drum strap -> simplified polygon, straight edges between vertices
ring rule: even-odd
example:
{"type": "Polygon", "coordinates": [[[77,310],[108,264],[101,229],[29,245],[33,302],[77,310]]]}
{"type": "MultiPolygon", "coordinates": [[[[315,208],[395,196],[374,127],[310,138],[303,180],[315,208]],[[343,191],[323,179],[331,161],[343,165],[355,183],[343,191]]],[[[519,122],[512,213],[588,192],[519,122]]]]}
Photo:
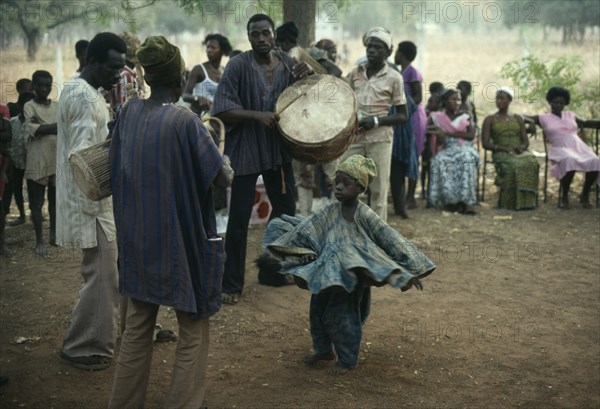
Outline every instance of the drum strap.
{"type": "Polygon", "coordinates": [[[289,76],[293,75],[292,74],[292,72],[290,68],[284,60],[284,59],[281,54],[283,52],[279,49],[275,49],[275,53],[277,57],[283,65],[289,74],[288,79],[286,86],[289,85],[289,76]]]}
{"type": "MultiPolygon", "coordinates": [[[[286,62],[281,54],[283,52],[279,49],[275,49],[276,54],[280,61],[283,65],[287,71],[289,75],[288,75],[286,83],[286,89],[289,85],[289,79],[292,74],[292,72],[290,68],[286,62]]],[[[283,167],[283,163],[282,163],[280,171],[281,172],[282,186],[281,190],[282,194],[286,194],[285,171],[284,173],[283,167]]],[[[283,159],[283,152],[281,152],[282,156],[283,159]]]]}

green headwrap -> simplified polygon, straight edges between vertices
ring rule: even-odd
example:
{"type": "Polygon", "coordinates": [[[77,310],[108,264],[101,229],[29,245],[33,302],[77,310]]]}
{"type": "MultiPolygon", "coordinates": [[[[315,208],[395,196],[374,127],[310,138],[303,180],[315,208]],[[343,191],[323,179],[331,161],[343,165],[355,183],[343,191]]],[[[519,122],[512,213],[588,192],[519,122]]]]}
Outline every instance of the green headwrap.
{"type": "Polygon", "coordinates": [[[358,184],[366,189],[368,186],[377,175],[377,169],[374,161],[361,155],[352,155],[340,164],[337,171],[345,173],[357,180],[358,184]]]}
{"type": "Polygon", "coordinates": [[[181,77],[185,70],[185,63],[180,53],[179,48],[171,44],[162,36],[148,36],[136,53],[139,62],[144,69],[145,74],[144,78],[149,85],[166,85],[174,82],[181,77]]]}

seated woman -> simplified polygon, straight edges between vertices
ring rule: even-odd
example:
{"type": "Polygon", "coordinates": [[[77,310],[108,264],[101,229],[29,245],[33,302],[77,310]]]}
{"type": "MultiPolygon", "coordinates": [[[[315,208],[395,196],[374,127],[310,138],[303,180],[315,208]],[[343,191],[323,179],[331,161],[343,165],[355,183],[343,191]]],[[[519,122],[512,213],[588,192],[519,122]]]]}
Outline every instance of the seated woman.
{"type": "Polygon", "coordinates": [[[473,207],[477,202],[476,193],[476,182],[479,157],[477,151],[471,146],[475,131],[468,114],[459,112],[459,92],[453,89],[448,89],[442,95],[441,99],[443,110],[431,113],[428,128],[429,132],[436,135],[438,144],[444,147],[431,161],[430,190],[428,200],[430,206],[442,206],[449,210],[465,214],[475,214],[473,207]]]}
{"type": "Polygon", "coordinates": [[[536,208],[536,198],[539,180],[539,164],[531,152],[527,150],[529,143],[526,133],[525,125],[522,117],[518,115],[509,113],[509,107],[513,99],[513,91],[506,87],[501,87],[496,94],[496,105],[498,109],[496,113],[485,118],[482,131],[483,148],[493,152],[493,161],[496,168],[496,178],[495,183],[500,189],[498,207],[512,210],[531,209],[536,208]]]}
{"type": "Polygon", "coordinates": [[[210,34],[206,36],[204,43],[208,60],[202,64],[195,66],[191,72],[183,93],[183,100],[192,104],[192,109],[199,114],[209,111],[219,82],[224,70],[221,64],[222,56],[228,56],[232,51],[232,46],[227,38],[219,34],[210,34]]]}
{"type": "Polygon", "coordinates": [[[531,117],[534,122],[542,127],[545,137],[550,146],[548,157],[553,164],[551,175],[560,180],[560,185],[562,193],[559,202],[559,207],[565,209],[569,208],[568,192],[576,170],[585,172],[585,179],[580,201],[584,208],[592,208],[589,199],[589,194],[594,181],[599,182],[600,160],[591,149],[577,134],[578,127],[600,127],[600,120],[584,120],[579,118],[572,112],[563,110],[570,102],[570,92],[562,87],[552,87],[547,91],[546,99],[550,106],[552,112],[531,117]]]}

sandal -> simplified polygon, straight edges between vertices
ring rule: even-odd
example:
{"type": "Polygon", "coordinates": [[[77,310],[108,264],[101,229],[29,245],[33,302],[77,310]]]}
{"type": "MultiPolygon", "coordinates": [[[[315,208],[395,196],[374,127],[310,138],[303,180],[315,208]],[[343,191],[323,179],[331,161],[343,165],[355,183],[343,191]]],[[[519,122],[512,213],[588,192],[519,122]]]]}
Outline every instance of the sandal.
{"type": "Polygon", "coordinates": [[[240,294],[238,293],[229,294],[225,293],[222,293],[222,302],[223,304],[234,305],[238,303],[239,301],[240,294]]]}
{"type": "Polygon", "coordinates": [[[96,355],[77,357],[72,357],[68,356],[61,351],[60,352],[60,357],[62,360],[76,368],[84,370],[96,371],[105,369],[110,366],[111,359],[103,356],[96,355]]]}
{"type": "Polygon", "coordinates": [[[168,329],[162,329],[162,328],[156,333],[155,338],[155,342],[172,342],[177,341],[178,338],[176,334],[172,330],[168,329]]]}

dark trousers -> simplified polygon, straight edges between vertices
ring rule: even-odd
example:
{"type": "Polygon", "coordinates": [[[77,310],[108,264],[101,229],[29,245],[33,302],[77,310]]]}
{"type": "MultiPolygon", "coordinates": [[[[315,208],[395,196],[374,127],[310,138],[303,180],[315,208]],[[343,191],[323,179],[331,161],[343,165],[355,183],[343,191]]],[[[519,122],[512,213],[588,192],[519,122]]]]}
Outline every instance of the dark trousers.
{"type": "MultiPolygon", "coordinates": [[[[5,250],[5,221],[6,215],[4,212],[0,212],[0,256],[5,256],[4,252],[5,250]]],[[[3,201],[1,197],[0,198],[0,205],[2,205],[3,201]]]]}
{"type": "Polygon", "coordinates": [[[405,181],[407,170],[407,164],[392,158],[391,165],[390,180],[391,190],[395,214],[397,215],[405,211],[405,181]]]}
{"type": "MultiPolygon", "coordinates": [[[[30,206],[36,239],[36,244],[43,244],[42,227],[42,209],[44,202],[44,197],[46,189],[46,186],[29,179],[27,179],[27,184],[30,206]]],[[[56,198],[56,187],[54,186],[48,185],[48,208],[50,219],[50,240],[51,242],[55,241],[55,230],[56,212],[55,208],[56,198]]]]}
{"type": "Polygon", "coordinates": [[[355,291],[349,293],[342,289],[330,289],[311,295],[310,308],[310,317],[311,335],[313,343],[314,354],[325,354],[331,352],[333,346],[338,357],[338,364],[345,368],[355,368],[358,363],[363,326],[367,319],[370,311],[371,296],[370,287],[359,286],[355,291]]]}
{"type": "Polygon", "coordinates": [[[6,214],[10,213],[10,208],[13,195],[19,211],[19,217],[24,218],[25,216],[23,190],[23,181],[25,170],[23,169],[18,169],[13,165],[11,163],[8,173],[8,182],[5,188],[5,191],[2,199],[4,210],[6,214]]]}
{"type": "MultiPolygon", "coordinates": [[[[249,250],[247,241],[248,227],[255,198],[256,182],[259,174],[234,176],[231,188],[231,194],[229,216],[226,234],[225,247],[227,258],[225,265],[222,289],[225,294],[241,293],[244,286],[244,278],[246,256],[248,249],[256,259],[262,254],[262,246],[260,242],[250,244],[249,250]]],[[[294,191],[295,182],[291,162],[283,165],[286,192],[282,194],[282,168],[261,172],[268,197],[272,207],[270,219],[277,217],[283,214],[294,215],[296,206],[294,191]]]]}

